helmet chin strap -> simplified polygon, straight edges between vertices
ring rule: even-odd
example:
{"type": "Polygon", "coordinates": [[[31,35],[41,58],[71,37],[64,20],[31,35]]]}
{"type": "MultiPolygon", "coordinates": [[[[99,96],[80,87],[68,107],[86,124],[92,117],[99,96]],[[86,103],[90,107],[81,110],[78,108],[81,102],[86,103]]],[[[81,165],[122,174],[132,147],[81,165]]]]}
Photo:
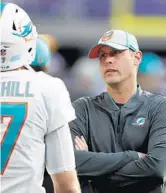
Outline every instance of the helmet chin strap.
{"type": "Polygon", "coordinates": [[[2,70],[1,68],[0,72],[7,72],[12,71],[25,70],[26,69],[30,71],[35,72],[35,70],[29,65],[25,65],[27,64],[23,65],[22,65],[18,67],[8,70],[2,70]]]}
{"type": "Polygon", "coordinates": [[[17,71],[27,69],[23,66],[21,67],[19,67],[15,69],[7,70],[0,71],[1,72],[6,72],[17,71]]]}
{"type": "Polygon", "coordinates": [[[29,65],[23,65],[23,67],[24,67],[31,71],[35,72],[35,70],[29,65]]]}

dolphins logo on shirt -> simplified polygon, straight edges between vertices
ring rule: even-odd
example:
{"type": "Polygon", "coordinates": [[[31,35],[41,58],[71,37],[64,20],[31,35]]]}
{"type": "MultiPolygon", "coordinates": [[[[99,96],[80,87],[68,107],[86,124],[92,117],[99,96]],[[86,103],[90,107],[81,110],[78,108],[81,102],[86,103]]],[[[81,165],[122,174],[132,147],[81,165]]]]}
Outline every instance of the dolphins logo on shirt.
{"type": "Polygon", "coordinates": [[[136,122],[132,123],[132,125],[140,126],[140,127],[144,125],[146,120],[146,118],[142,117],[139,118],[138,119],[137,117],[136,122]]]}

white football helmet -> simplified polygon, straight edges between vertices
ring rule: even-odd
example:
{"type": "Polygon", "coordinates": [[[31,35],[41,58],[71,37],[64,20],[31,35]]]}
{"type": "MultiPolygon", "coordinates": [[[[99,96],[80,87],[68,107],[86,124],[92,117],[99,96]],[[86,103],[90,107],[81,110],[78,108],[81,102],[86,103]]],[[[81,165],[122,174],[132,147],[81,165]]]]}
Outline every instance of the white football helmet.
{"type": "Polygon", "coordinates": [[[18,6],[12,3],[0,3],[0,36],[1,52],[1,56],[0,71],[6,71],[16,69],[20,67],[24,66],[28,68],[34,59],[36,51],[36,44],[37,36],[36,28],[33,24],[31,20],[25,11],[18,6]]]}

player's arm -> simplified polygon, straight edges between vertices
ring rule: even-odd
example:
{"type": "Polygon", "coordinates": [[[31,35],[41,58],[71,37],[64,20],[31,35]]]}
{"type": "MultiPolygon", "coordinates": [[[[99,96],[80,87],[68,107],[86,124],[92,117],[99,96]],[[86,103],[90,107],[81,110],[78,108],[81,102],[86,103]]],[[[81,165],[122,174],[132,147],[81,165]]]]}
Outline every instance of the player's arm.
{"type": "Polygon", "coordinates": [[[80,193],[80,188],[79,183],[77,178],[77,174],[75,170],[75,161],[73,147],[70,130],[68,124],[66,124],[55,130],[46,135],[45,139],[46,149],[46,165],[48,173],[50,174],[54,185],[54,189],[56,193],[80,193]]]}
{"type": "Polygon", "coordinates": [[[46,165],[48,173],[51,175],[56,193],[80,193],[80,189],[75,168],[75,162],[73,146],[70,130],[68,124],[71,120],[75,119],[75,112],[72,106],[69,94],[67,90],[65,85],[62,80],[55,78],[49,78],[47,84],[48,86],[46,92],[44,93],[46,108],[48,113],[47,118],[47,132],[45,137],[46,151],[46,165]]]}
{"type": "Polygon", "coordinates": [[[78,180],[77,179],[77,176],[76,171],[67,171],[69,172],[64,172],[54,175],[56,174],[52,175],[51,176],[54,186],[54,192],[57,193],[81,193],[81,192],[78,180]],[[75,182],[77,180],[77,182],[76,184],[75,182]]]}
{"type": "MultiPolygon", "coordinates": [[[[138,159],[138,153],[134,151],[128,151],[116,153],[106,153],[98,152],[100,153],[88,151],[80,151],[75,149],[76,168],[79,175],[80,176],[97,176],[112,172],[114,172],[134,160],[138,159]]],[[[85,101],[85,99],[79,99],[73,103],[75,110],[77,118],[71,122],[70,123],[69,125],[71,130],[73,142],[75,143],[75,140],[76,136],[83,136],[87,144],[88,144],[88,121],[89,119],[85,101]]]]}
{"type": "Polygon", "coordinates": [[[119,182],[124,182],[128,180],[149,177],[157,177],[162,179],[164,178],[164,174],[166,171],[166,101],[165,101],[160,105],[159,105],[157,109],[153,112],[153,119],[151,123],[151,126],[149,136],[148,150],[147,154],[144,158],[137,160],[134,161],[128,164],[116,172],[114,176],[110,179],[119,182]]]}

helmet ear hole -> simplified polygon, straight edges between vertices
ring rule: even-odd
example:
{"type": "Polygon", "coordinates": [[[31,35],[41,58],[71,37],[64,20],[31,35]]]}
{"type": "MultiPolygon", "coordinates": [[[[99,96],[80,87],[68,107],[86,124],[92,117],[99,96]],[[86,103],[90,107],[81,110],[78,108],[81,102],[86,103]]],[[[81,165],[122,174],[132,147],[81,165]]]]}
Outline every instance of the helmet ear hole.
{"type": "Polygon", "coordinates": [[[17,8],[15,12],[18,13],[18,9],[17,8]]]}
{"type": "Polygon", "coordinates": [[[28,50],[29,54],[32,50],[32,48],[31,48],[28,50]]]}
{"type": "Polygon", "coordinates": [[[16,27],[14,21],[13,24],[12,29],[16,31],[16,27]]]}

